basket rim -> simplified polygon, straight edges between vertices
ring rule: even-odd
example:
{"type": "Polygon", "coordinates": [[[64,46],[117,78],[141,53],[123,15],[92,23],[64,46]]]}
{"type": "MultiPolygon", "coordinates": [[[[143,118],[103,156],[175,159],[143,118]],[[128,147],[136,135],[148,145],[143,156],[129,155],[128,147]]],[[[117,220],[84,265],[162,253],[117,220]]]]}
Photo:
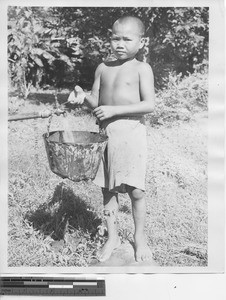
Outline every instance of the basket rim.
{"type": "MultiPolygon", "coordinates": [[[[73,130],[74,131],[64,130],[57,130],[53,131],[50,131],[48,135],[53,134],[57,132],[79,132],[83,133],[84,132],[96,134],[100,135],[104,140],[97,142],[87,142],[86,145],[94,144],[103,143],[108,141],[108,136],[105,134],[101,134],[98,132],[84,131],[86,130],[81,131],[77,131],[73,130]]],[[[46,135],[48,134],[47,132],[43,134],[43,137],[46,141],[47,139],[49,143],[61,144],[65,144],[72,145],[75,143],[69,142],[58,142],[49,140],[49,136],[46,135]]],[[[82,145],[85,143],[76,143],[76,145],[82,145]]]]}

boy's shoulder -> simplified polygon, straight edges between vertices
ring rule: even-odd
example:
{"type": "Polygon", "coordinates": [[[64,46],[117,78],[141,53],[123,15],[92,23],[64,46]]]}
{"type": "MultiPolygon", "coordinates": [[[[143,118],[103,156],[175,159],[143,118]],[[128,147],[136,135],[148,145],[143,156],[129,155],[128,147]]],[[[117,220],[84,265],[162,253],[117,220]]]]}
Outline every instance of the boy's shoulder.
{"type": "Polygon", "coordinates": [[[105,63],[103,62],[101,63],[100,63],[96,69],[96,74],[101,74],[103,70],[105,67],[105,63]]]}
{"type": "Polygon", "coordinates": [[[140,61],[137,60],[136,63],[137,63],[137,67],[140,69],[152,69],[149,63],[140,61]]]}
{"type": "Polygon", "coordinates": [[[139,74],[144,76],[148,75],[146,76],[153,76],[153,73],[152,68],[149,63],[137,61],[137,69],[139,74]]]}

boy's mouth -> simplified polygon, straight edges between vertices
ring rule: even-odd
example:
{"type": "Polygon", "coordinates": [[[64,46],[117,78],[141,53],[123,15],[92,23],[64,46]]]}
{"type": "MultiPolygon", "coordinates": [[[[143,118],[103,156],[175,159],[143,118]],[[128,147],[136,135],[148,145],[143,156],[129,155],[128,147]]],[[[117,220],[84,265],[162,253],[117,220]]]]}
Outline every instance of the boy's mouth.
{"type": "Polygon", "coordinates": [[[127,53],[125,51],[117,50],[116,53],[120,55],[127,53]]]}

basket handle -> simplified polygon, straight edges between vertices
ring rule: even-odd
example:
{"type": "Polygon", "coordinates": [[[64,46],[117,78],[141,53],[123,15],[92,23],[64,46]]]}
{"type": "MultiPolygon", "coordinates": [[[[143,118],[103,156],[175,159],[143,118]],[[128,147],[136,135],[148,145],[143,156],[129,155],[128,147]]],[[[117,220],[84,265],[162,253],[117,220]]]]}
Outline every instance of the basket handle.
{"type": "Polygon", "coordinates": [[[47,134],[46,135],[48,139],[49,137],[51,123],[53,116],[54,115],[50,115],[48,119],[47,130],[47,134]]]}

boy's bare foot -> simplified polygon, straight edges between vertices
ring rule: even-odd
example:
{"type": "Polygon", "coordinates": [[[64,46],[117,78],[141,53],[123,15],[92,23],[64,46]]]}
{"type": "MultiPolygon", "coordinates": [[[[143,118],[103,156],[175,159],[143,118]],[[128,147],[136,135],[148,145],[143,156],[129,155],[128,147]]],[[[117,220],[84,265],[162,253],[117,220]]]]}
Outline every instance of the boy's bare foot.
{"type": "Polygon", "coordinates": [[[108,239],[103,247],[99,252],[97,255],[97,259],[101,262],[103,262],[109,259],[113,251],[121,245],[121,242],[119,237],[117,236],[118,237],[108,239]]]}
{"type": "Polygon", "coordinates": [[[135,237],[134,235],[135,251],[135,258],[137,262],[152,260],[153,259],[152,255],[152,251],[151,250],[147,244],[145,237],[135,237]]]}

